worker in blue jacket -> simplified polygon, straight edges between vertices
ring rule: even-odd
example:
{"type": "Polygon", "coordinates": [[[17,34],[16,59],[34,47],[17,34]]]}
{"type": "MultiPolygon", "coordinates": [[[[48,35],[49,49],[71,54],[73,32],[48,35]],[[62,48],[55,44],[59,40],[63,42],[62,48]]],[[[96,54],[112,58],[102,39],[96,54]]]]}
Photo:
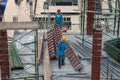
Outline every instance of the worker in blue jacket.
{"type": "Polygon", "coordinates": [[[57,13],[55,16],[55,22],[59,27],[60,25],[61,30],[62,28],[63,18],[61,12],[60,8],[59,10],[58,8],[57,13]]]}
{"type": "Polygon", "coordinates": [[[61,65],[65,65],[65,52],[67,48],[67,44],[66,43],[67,39],[66,36],[62,36],[61,40],[59,42],[58,40],[57,47],[58,60],[58,64],[59,66],[57,67],[61,68],[61,65]]]}

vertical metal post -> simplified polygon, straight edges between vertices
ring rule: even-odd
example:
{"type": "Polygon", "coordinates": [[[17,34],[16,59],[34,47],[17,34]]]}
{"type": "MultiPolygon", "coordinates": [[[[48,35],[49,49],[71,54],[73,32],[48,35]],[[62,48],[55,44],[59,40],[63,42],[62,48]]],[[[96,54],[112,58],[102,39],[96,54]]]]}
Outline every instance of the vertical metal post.
{"type": "MultiPolygon", "coordinates": [[[[113,80],[112,77],[112,73],[111,74],[111,80],[113,80]]],[[[113,68],[112,66],[112,71],[113,73],[113,68]]]]}
{"type": "MultiPolygon", "coordinates": [[[[80,26],[81,22],[81,11],[79,10],[81,10],[82,0],[81,1],[79,0],[78,1],[78,9],[80,13],[79,16],[79,23],[80,35],[81,33],[81,24],[80,26]]],[[[69,27],[68,28],[69,30],[69,27]]]]}
{"type": "Polygon", "coordinates": [[[107,57],[107,80],[108,80],[109,74],[109,61],[107,57]]]}
{"type": "Polygon", "coordinates": [[[38,29],[34,30],[36,31],[35,42],[35,80],[39,80],[38,73],[39,75],[38,66],[38,40],[37,42],[38,38],[38,29]]]}
{"type": "Polygon", "coordinates": [[[119,36],[119,32],[120,20],[120,1],[118,0],[118,4],[119,8],[118,6],[119,10],[119,14],[118,21],[117,33],[117,39],[119,36]]]}
{"type": "Polygon", "coordinates": [[[80,15],[81,19],[81,25],[80,30],[81,28],[81,35],[83,32],[82,33],[82,28],[83,24],[82,26],[83,20],[83,16],[82,18],[83,14],[83,0],[81,0],[81,17],[80,15]]]}
{"type": "Polygon", "coordinates": [[[50,3],[48,3],[48,20],[47,29],[51,27],[51,23],[50,25],[51,21],[51,15],[49,9],[50,3]]]}
{"type": "Polygon", "coordinates": [[[115,31],[116,25],[116,17],[117,9],[116,11],[117,7],[117,0],[116,0],[115,5],[115,11],[114,22],[114,26],[113,35],[115,35],[115,31]]]}
{"type": "Polygon", "coordinates": [[[82,18],[83,11],[81,11],[81,17],[80,15],[81,19],[81,25],[80,30],[81,28],[81,35],[83,33],[82,28],[83,19],[82,18]]]}
{"type": "Polygon", "coordinates": [[[85,18],[85,13],[86,5],[85,7],[86,3],[86,0],[84,0],[84,5],[83,18],[83,22],[82,33],[83,31],[82,36],[83,34],[82,39],[82,44],[84,44],[84,30],[85,18]]]}
{"type": "Polygon", "coordinates": [[[44,2],[44,10],[45,14],[44,17],[46,21],[45,21],[44,25],[45,31],[50,23],[49,21],[50,21],[49,8],[50,3],[46,2],[44,2]],[[48,16],[45,15],[48,14],[48,16]]]}
{"type": "Polygon", "coordinates": [[[37,0],[35,0],[34,12],[35,15],[37,3],[37,0]]]}

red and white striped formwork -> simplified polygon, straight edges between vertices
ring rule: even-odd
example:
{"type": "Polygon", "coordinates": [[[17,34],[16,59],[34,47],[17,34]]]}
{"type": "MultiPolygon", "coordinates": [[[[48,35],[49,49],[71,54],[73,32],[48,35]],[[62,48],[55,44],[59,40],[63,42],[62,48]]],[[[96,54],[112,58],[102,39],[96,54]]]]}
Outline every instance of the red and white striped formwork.
{"type": "Polygon", "coordinates": [[[57,39],[56,43],[57,42],[61,39],[62,35],[62,33],[59,27],[55,24],[54,27],[54,35],[56,41],[57,39]]]}
{"type": "Polygon", "coordinates": [[[80,71],[83,67],[83,65],[78,57],[74,52],[69,44],[69,42],[67,46],[68,48],[66,52],[67,56],[70,61],[72,65],[75,69],[75,70],[80,71]]]}
{"type": "MultiPolygon", "coordinates": [[[[62,35],[62,33],[60,29],[57,25],[54,25],[54,29],[51,30],[47,32],[47,34],[48,40],[47,38],[48,43],[48,47],[50,58],[52,59],[56,58],[57,52],[56,54],[57,46],[57,42],[61,39],[62,35]]],[[[79,70],[78,71],[83,68],[83,66],[78,57],[74,52],[71,47],[69,43],[67,43],[68,47],[67,51],[66,52],[67,56],[70,61],[72,65],[75,69],[75,70],[79,70]]]]}
{"type": "Polygon", "coordinates": [[[54,40],[54,34],[53,36],[54,32],[53,34],[53,29],[47,32],[47,40],[49,53],[50,59],[54,59],[56,56],[56,52],[54,40]]]}
{"type": "Polygon", "coordinates": [[[53,29],[47,32],[47,37],[48,47],[50,58],[51,59],[52,59],[56,58],[57,54],[56,52],[57,48],[57,42],[61,39],[62,35],[62,32],[61,32],[59,27],[55,24],[53,29]]]}

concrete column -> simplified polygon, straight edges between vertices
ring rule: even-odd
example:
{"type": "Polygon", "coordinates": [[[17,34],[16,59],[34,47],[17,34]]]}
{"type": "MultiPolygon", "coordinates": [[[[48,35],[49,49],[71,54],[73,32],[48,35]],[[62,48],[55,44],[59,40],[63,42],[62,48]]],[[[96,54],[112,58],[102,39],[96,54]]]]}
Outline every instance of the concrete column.
{"type": "Polygon", "coordinates": [[[102,40],[102,31],[101,26],[98,22],[93,29],[93,42],[92,55],[92,69],[91,76],[92,76],[91,80],[100,80],[100,68],[101,58],[101,54],[102,40]]]}
{"type": "Polygon", "coordinates": [[[0,59],[1,73],[1,80],[5,80],[7,79],[5,78],[10,76],[9,61],[8,50],[7,38],[7,34],[6,30],[0,30],[0,59]]]}
{"type": "MultiPolygon", "coordinates": [[[[7,38],[7,31],[5,30],[0,30],[0,66],[1,72],[0,70],[1,74],[1,79],[0,80],[6,80],[6,78],[10,76],[10,72],[9,61],[8,49],[8,45],[7,41],[8,43],[7,38]]],[[[0,18],[1,18],[0,21],[1,23],[3,18],[4,17],[1,17],[0,18]]]]}
{"type": "MultiPolygon", "coordinates": [[[[87,33],[88,35],[92,35],[93,26],[94,22],[94,13],[90,12],[87,12],[87,33]]],[[[90,11],[94,11],[95,9],[95,0],[88,0],[88,6],[87,10],[90,11]]]]}

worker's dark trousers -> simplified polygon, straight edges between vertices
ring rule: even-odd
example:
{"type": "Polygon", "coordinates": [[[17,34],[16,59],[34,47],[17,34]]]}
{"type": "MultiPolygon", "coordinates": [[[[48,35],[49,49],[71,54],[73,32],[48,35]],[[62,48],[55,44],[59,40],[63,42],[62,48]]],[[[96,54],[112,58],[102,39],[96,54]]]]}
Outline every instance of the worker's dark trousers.
{"type": "Polygon", "coordinates": [[[65,56],[65,55],[61,55],[63,56],[58,56],[58,60],[59,68],[62,67],[60,66],[64,64],[65,56]]]}

